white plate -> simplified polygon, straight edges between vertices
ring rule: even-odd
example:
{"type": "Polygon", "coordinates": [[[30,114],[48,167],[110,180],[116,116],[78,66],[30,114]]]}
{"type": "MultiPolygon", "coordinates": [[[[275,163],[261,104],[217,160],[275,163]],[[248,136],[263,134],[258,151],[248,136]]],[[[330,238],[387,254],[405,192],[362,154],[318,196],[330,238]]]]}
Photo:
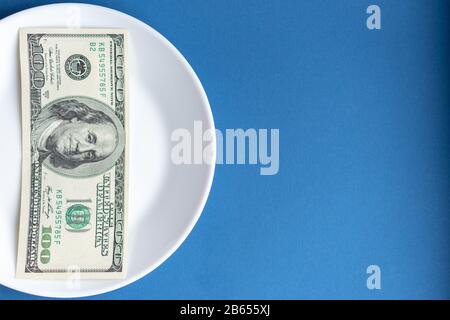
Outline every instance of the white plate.
{"type": "Polygon", "coordinates": [[[0,242],[2,246],[0,262],[0,284],[27,293],[50,297],[79,297],[103,293],[122,287],[146,275],[168,258],[180,245],[190,232],[201,214],[211,187],[215,165],[173,165],[170,159],[170,151],[173,144],[170,139],[172,131],[178,128],[193,129],[195,119],[203,122],[203,129],[214,129],[212,114],[206,95],[196,75],[181,54],[160,34],[139,20],[117,11],[102,7],[83,4],[56,4],[33,8],[10,16],[0,21],[0,38],[2,42],[0,50],[0,86],[1,108],[0,127],[2,155],[0,161],[2,180],[0,187],[0,242]],[[23,27],[107,27],[128,29],[130,36],[129,51],[130,107],[130,174],[128,276],[123,280],[82,280],[78,288],[63,281],[36,281],[15,279],[16,251],[20,187],[21,139],[19,67],[18,54],[18,28],[23,27]]]}

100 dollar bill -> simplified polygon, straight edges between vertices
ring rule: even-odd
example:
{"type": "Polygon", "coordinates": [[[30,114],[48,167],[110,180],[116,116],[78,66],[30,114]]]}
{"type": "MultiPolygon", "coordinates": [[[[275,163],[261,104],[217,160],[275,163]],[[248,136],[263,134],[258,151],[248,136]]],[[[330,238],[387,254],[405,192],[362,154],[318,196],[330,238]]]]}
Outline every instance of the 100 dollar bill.
{"type": "Polygon", "coordinates": [[[20,53],[22,97],[22,176],[20,229],[18,245],[17,278],[65,278],[76,271],[82,279],[106,279],[121,278],[125,276],[127,196],[128,130],[127,32],[119,29],[55,29],[28,28],[20,30],[20,53]]]}

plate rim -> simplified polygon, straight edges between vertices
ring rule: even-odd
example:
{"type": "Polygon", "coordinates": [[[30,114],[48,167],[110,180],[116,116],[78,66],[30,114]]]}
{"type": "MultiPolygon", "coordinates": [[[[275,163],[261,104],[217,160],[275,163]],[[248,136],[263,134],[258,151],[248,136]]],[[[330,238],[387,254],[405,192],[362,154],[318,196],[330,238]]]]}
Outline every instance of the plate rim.
{"type": "MultiPolygon", "coordinates": [[[[200,198],[190,222],[186,227],[183,234],[177,240],[158,260],[132,277],[121,280],[117,283],[107,286],[98,290],[90,290],[90,292],[70,294],[72,293],[57,295],[39,293],[33,290],[26,290],[20,289],[12,283],[4,283],[0,278],[0,284],[10,289],[34,296],[53,298],[78,298],[95,296],[117,290],[141,279],[152,272],[168,259],[181,245],[187,238],[192,231],[199,219],[203,211],[210,193],[215,173],[217,148],[215,134],[212,138],[213,149],[213,153],[211,161],[208,165],[209,169],[205,186],[203,188],[201,199],[200,198]]],[[[33,11],[45,10],[51,7],[57,7],[78,6],[86,8],[97,8],[95,9],[110,11],[111,13],[123,15],[132,22],[139,25],[156,36],[158,40],[163,42],[182,64],[192,80],[196,90],[200,95],[203,107],[209,127],[215,131],[215,123],[211,107],[208,98],[199,78],[187,60],[173,44],[159,32],[146,23],[131,15],[118,10],[103,6],[85,3],[80,3],[69,2],[65,3],[58,3],[35,6],[16,12],[0,19],[0,29],[3,23],[33,11]]]]}

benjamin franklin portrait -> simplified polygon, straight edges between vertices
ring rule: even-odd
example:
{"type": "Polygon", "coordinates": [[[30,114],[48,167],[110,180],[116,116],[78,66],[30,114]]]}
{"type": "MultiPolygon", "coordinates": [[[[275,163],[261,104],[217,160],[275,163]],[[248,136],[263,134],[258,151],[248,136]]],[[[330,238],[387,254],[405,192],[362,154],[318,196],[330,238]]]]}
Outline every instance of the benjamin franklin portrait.
{"type": "Polygon", "coordinates": [[[119,136],[119,132],[117,126],[110,116],[100,110],[92,108],[86,102],[81,102],[80,99],[64,99],[56,102],[43,109],[38,116],[34,124],[32,131],[32,148],[35,155],[41,163],[47,160],[50,165],[56,169],[61,167],[64,171],[75,169],[81,165],[98,162],[108,158],[112,155],[118,146],[119,136]]]}

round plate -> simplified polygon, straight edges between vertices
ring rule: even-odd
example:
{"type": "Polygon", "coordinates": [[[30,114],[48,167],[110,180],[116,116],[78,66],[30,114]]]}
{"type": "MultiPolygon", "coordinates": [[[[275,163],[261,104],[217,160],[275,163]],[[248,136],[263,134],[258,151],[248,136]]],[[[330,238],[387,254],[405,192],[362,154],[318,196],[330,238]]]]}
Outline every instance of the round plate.
{"type": "Polygon", "coordinates": [[[192,69],[180,53],[160,34],[135,18],[108,8],[83,4],[56,4],[33,8],[10,16],[0,21],[0,38],[2,42],[0,53],[0,94],[2,98],[0,124],[2,158],[0,158],[2,181],[0,188],[0,210],[2,217],[0,225],[0,242],[2,246],[2,256],[0,260],[0,283],[8,287],[31,294],[49,297],[80,297],[103,293],[122,287],[146,275],[168,258],[186,238],[201,214],[211,187],[214,172],[215,154],[212,164],[190,165],[174,165],[169,154],[174,144],[171,140],[171,133],[178,128],[193,130],[194,121],[202,121],[203,130],[214,129],[212,114],[205,92],[192,69]],[[17,280],[15,274],[19,211],[21,150],[20,89],[18,42],[18,29],[22,27],[40,27],[97,27],[124,28],[129,31],[130,127],[130,160],[128,228],[128,276],[122,280],[82,280],[78,286],[69,286],[66,281],[17,280]]]}

